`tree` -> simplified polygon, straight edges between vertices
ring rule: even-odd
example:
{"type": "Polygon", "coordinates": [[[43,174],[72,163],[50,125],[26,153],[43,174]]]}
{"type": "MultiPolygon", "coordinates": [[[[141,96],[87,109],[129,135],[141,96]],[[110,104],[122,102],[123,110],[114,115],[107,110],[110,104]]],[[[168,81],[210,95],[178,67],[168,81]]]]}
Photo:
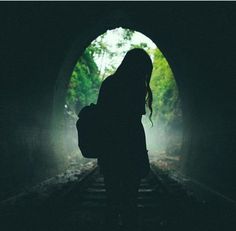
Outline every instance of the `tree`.
{"type": "Polygon", "coordinates": [[[151,81],[151,86],[153,93],[153,116],[158,118],[156,119],[167,125],[171,123],[175,119],[177,107],[180,107],[178,89],[176,83],[174,79],[173,73],[169,65],[164,56],[158,48],[154,50],[150,51],[154,56],[153,67],[153,71],[151,81]]]}
{"type": "Polygon", "coordinates": [[[91,103],[95,103],[98,93],[101,82],[101,80],[99,77],[99,71],[93,57],[95,53],[93,46],[89,46],[81,57],[78,61],[74,69],[69,83],[68,88],[66,99],[66,103],[68,110],[67,108],[68,113],[74,112],[74,114],[78,112],[82,107],[91,103]]]}
{"type": "Polygon", "coordinates": [[[170,125],[175,120],[180,119],[181,115],[179,112],[180,106],[178,91],[174,77],[170,67],[164,56],[158,48],[153,49],[149,47],[145,40],[138,43],[132,40],[135,32],[133,30],[123,29],[119,32],[120,36],[116,44],[117,49],[112,51],[110,42],[106,38],[108,31],[93,41],[78,61],[74,69],[68,88],[68,92],[66,102],[70,111],[78,112],[82,107],[91,103],[95,103],[98,95],[98,93],[102,80],[114,72],[117,67],[112,59],[120,56],[122,57],[129,49],[136,48],[141,48],[146,50],[153,58],[153,71],[150,85],[153,93],[153,122],[160,123],[160,122],[166,126],[170,125]],[[99,59],[100,61],[99,67],[95,60],[99,59]]]}

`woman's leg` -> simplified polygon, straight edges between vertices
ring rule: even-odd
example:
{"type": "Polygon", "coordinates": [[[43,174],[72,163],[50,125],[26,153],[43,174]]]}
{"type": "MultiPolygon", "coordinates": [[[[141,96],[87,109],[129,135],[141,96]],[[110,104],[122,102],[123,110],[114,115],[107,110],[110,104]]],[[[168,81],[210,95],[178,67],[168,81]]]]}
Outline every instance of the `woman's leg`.
{"type": "Polygon", "coordinates": [[[128,174],[122,178],[121,189],[122,187],[122,217],[123,223],[126,228],[131,231],[137,229],[138,223],[138,208],[137,203],[138,191],[140,183],[140,178],[136,175],[138,174],[132,174],[130,173],[128,174]]]}
{"type": "Polygon", "coordinates": [[[112,228],[116,227],[118,222],[118,217],[120,210],[120,194],[121,196],[120,187],[120,177],[119,177],[116,175],[111,173],[105,172],[104,175],[104,181],[106,190],[107,204],[106,215],[106,219],[107,225],[111,227],[112,228]]]}

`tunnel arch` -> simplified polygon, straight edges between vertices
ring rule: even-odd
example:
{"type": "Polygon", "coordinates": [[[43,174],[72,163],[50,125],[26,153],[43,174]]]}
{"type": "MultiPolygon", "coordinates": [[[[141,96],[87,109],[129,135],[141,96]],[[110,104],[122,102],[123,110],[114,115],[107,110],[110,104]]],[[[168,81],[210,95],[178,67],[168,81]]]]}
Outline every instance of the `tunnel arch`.
{"type": "Polygon", "coordinates": [[[52,122],[53,124],[54,117],[63,107],[57,103],[62,102],[65,97],[66,87],[74,67],[79,57],[83,54],[84,50],[88,47],[90,43],[100,35],[104,33],[108,30],[110,30],[121,27],[130,29],[136,31],[138,31],[146,36],[152,40],[158,47],[167,59],[170,66],[175,77],[175,80],[179,89],[181,101],[182,101],[182,97],[181,93],[182,83],[179,78],[179,74],[181,71],[181,57],[177,54],[176,56],[176,46],[172,44],[174,44],[173,36],[171,32],[168,40],[162,36],[162,30],[161,26],[159,33],[154,35],[147,27],[144,28],[137,24],[135,16],[131,16],[122,12],[117,11],[113,11],[110,15],[99,20],[84,31],[79,33],[75,38],[71,46],[68,48],[67,53],[58,74],[57,80],[55,84],[53,104],[53,110],[52,122]]]}
{"type": "MultiPolygon", "coordinates": [[[[171,67],[171,69],[174,74],[174,78],[176,83],[178,87],[179,92],[181,92],[178,81],[176,77],[175,70],[176,65],[172,66],[173,60],[167,57],[172,57],[172,53],[168,54],[169,50],[164,46],[157,41],[156,36],[153,36],[147,28],[141,28],[135,23],[135,19],[130,20],[130,19],[123,15],[121,17],[119,14],[115,13],[103,19],[79,35],[74,41],[73,45],[69,49],[62,66],[59,72],[57,80],[55,87],[53,103],[53,110],[51,123],[52,127],[52,136],[54,140],[56,136],[58,140],[63,140],[63,136],[64,134],[63,129],[65,128],[64,119],[64,104],[66,95],[67,87],[71,74],[76,63],[79,57],[83,54],[84,50],[88,47],[91,42],[102,34],[109,30],[115,29],[119,27],[128,28],[132,30],[137,31],[141,33],[152,40],[156,44],[158,44],[158,47],[165,56],[168,62],[171,67]]],[[[54,148],[56,152],[61,152],[62,148],[55,143],[54,148]]],[[[182,102],[180,93],[179,97],[182,102]]],[[[65,150],[65,147],[62,149],[65,150]]]]}

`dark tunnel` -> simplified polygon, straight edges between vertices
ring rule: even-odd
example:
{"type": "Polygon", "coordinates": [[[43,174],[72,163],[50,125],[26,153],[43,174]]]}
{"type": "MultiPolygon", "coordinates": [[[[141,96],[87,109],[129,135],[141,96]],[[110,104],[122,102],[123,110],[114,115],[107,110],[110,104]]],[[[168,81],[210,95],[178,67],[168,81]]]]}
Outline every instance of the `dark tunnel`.
{"type": "Polygon", "coordinates": [[[175,177],[179,179],[185,179],[185,186],[204,201],[212,201],[235,208],[236,198],[236,188],[235,123],[236,119],[235,102],[236,71],[234,63],[236,59],[236,24],[236,3],[210,2],[154,2],[117,2],[111,3],[107,2],[48,3],[0,3],[0,48],[1,52],[0,67],[1,78],[0,93],[0,126],[1,130],[0,151],[0,189],[0,198],[1,204],[25,193],[43,182],[49,181],[66,173],[86,174],[89,168],[94,168],[94,162],[84,162],[84,169],[69,168],[68,155],[70,148],[65,140],[65,134],[64,107],[69,78],[78,59],[93,40],[109,29],[121,27],[139,31],[151,39],[161,49],[173,71],[180,95],[183,120],[183,137],[180,152],[180,163],[174,173],[175,177]]]}

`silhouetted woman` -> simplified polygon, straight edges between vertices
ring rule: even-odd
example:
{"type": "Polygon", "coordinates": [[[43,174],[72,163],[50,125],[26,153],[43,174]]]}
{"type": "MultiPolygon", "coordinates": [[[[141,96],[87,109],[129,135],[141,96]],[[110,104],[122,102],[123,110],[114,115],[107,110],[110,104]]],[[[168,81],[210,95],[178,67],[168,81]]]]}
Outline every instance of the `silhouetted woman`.
{"type": "Polygon", "coordinates": [[[123,224],[129,230],[135,229],[137,222],[137,195],[141,177],[147,176],[149,169],[149,163],[144,130],[143,126],[141,122],[142,115],[146,114],[145,105],[147,104],[150,110],[150,118],[152,113],[152,93],[149,85],[152,69],[152,62],[148,54],[142,49],[135,48],[128,52],[115,73],[104,80],[100,89],[97,105],[103,116],[104,126],[101,132],[102,141],[101,154],[98,160],[99,165],[104,177],[108,203],[107,220],[113,229],[120,213],[123,224]]]}

